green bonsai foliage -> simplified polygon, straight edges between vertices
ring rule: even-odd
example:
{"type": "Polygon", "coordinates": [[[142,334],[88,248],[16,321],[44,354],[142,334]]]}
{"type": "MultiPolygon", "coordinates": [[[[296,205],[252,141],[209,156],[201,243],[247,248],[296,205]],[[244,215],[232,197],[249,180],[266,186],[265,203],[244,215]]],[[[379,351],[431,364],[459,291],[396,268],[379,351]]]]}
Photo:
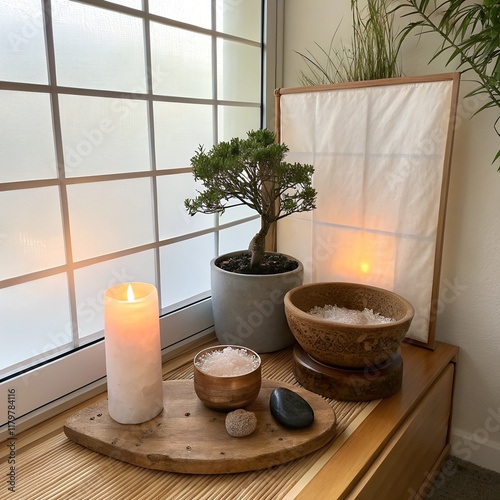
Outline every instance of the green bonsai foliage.
{"type": "Polygon", "coordinates": [[[315,56],[310,50],[306,54],[298,52],[308,67],[310,74],[301,73],[301,81],[303,85],[315,85],[370,80],[385,78],[400,77],[402,73],[399,57],[399,46],[397,42],[397,34],[393,26],[394,15],[388,11],[387,5],[390,0],[367,0],[366,8],[360,9],[357,0],[351,0],[351,4],[353,35],[350,46],[346,46],[341,40],[339,48],[335,44],[338,27],[335,31],[328,50],[316,44],[320,51],[319,56],[315,56]]]}
{"type": "MultiPolygon", "coordinates": [[[[422,0],[403,0],[401,4],[394,10],[403,9],[403,18],[409,16],[410,21],[401,32],[401,43],[412,32],[416,29],[419,34],[432,32],[437,33],[442,37],[442,43],[435,53],[434,58],[444,53],[448,54],[447,64],[455,62],[463,72],[474,72],[474,81],[478,84],[468,96],[485,95],[486,103],[476,111],[475,115],[485,109],[500,107],[500,2],[496,0],[485,0],[482,4],[472,3],[467,0],[442,0],[438,1],[422,0]]],[[[495,132],[500,136],[500,115],[494,123],[495,132]]],[[[493,161],[500,159],[500,151],[498,151],[493,161]]]]}
{"type": "Polygon", "coordinates": [[[251,263],[252,272],[257,272],[265,253],[265,239],[272,224],[277,221],[294,213],[314,210],[317,192],[312,186],[313,166],[299,163],[288,163],[284,161],[288,148],[285,144],[278,144],[274,133],[266,129],[247,132],[247,139],[234,138],[227,142],[220,143],[207,152],[201,145],[191,160],[192,169],[195,180],[201,181],[205,189],[195,199],[185,199],[185,206],[190,216],[199,213],[211,214],[216,213],[223,214],[226,209],[236,206],[246,205],[257,212],[261,218],[261,228],[251,241],[249,247],[252,254],[251,263]]]}

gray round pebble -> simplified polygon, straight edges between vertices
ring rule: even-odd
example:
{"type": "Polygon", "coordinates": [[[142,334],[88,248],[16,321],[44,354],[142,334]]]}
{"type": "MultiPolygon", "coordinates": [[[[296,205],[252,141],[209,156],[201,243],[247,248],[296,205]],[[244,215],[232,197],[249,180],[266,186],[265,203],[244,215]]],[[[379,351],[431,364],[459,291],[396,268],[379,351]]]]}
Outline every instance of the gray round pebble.
{"type": "Polygon", "coordinates": [[[225,421],[225,426],[229,435],[233,437],[242,437],[247,436],[253,433],[257,426],[257,419],[254,413],[242,409],[238,409],[227,414],[225,421]]]}

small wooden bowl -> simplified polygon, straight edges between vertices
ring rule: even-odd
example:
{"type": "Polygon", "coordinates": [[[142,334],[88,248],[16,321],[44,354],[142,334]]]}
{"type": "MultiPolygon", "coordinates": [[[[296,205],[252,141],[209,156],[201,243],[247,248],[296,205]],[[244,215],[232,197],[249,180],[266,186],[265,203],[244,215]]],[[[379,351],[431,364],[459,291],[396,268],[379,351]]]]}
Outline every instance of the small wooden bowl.
{"type": "Polygon", "coordinates": [[[199,352],[194,358],[194,389],[199,399],[209,408],[220,411],[229,411],[245,407],[254,401],[257,397],[260,391],[261,385],[261,359],[257,353],[250,349],[244,347],[231,345],[219,345],[206,348],[199,352]],[[228,347],[244,350],[247,353],[255,357],[258,361],[258,367],[246,374],[233,376],[217,376],[209,374],[203,371],[197,366],[201,357],[209,353],[222,350],[228,347]]]}

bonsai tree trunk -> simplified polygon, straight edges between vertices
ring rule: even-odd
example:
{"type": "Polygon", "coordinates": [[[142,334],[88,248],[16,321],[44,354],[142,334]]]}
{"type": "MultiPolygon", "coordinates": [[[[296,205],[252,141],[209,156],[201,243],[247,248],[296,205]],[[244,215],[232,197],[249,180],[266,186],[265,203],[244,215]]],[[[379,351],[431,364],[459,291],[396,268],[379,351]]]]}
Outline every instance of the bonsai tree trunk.
{"type": "MultiPolygon", "coordinates": [[[[262,263],[265,252],[266,237],[273,222],[277,220],[276,214],[277,204],[278,195],[275,189],[275,183],[272,181],[266,181],[262,183],[261,191],[262,201],[261,225],[261,229],[252,239],[248,248],[252,252],[250,268],[253,271],[257,271],[262,263]]],[[[260,178],[266,178],[266,170],[265,165],[259,164],[260,178]]]]}
{"type": "Polygon", "coordinates": [[[262,218],[262,225],[259,231],[252,239],[249,246],[249,249],[251,253],[251,262],[250,267],[252,271],[257,271],[261,265],[265,252],[265,240],[271,224],[266,221],[262,218]]]}

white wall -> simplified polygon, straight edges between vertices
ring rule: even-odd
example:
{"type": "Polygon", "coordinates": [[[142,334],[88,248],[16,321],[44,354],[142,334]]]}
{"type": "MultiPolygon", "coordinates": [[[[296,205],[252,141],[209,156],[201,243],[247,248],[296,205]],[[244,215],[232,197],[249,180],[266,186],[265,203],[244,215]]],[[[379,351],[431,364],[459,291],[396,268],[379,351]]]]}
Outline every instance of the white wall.
{"type": "MultiPolygon", "coordinates": [[[[491,162],[500,145],[500,140],[493,130],[493,123],[498,114],[498,109],[484,112],[470,120],[470,116],[482,104],[479,99],[460,99],[459,104],[448,206],[441,283],[441,303],[437,326],[437,339],[461,347],[458,369],[453,420],[453,454],[461,458],[500,472],[500,225],[497,218],[500,211],[500,173],[495,172],[500,162],[492,167],[491,162]]],[[[338,35],[346,42],[350,42],[350,0],[285,0],[284,61],[283,87],[300,86],[299,73],[308,70],[296,51],[315,50],[315,42],[327,49],[334,31],[342,20],[338,35]]],[[[403,53],[403,68],[406,75],[412,75],[447,72],[454,69],[444,65],[442,58],[429,65],[429,60],[440,39],[429,35],[418,43],[413,39],[408,42],[403,53]]],[[[461,91],[462,96],[472,88],[471,83],[462,80],[461,91]]]]}

